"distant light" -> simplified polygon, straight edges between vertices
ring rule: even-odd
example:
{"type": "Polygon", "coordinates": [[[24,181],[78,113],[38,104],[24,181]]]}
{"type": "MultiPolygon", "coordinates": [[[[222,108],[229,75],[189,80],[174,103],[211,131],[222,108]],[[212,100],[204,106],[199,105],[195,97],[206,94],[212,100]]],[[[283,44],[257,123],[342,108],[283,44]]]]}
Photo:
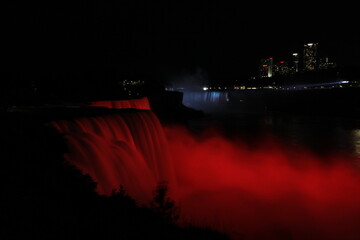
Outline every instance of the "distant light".
{"type": "Polygon", "coordinates": [[[313,43],[309,43],[306,45],[310,46],[313,46],[313,43]]]}
{"type": "Polygon", "coordinates": [[[298,56],[298,53],[294,53],[291,55],[295,56],[298,56]]]}
{"type": "Polygon", "coordinates": [[[349,81],[343,81],[340,83],[349,83],[349,81]]]}
{"type": "Polygon", "coordinates": [[[284,63],[284,61],[280,61],[280,63],[284,63]]]}
{"type": "Polygon", "coordinates": [[[208,87],[203,87],[203,90],[206,91],[208,90],[208,87]]]}
{"type": "Polygon", "coordinates": [[[269,58],[271,60],[274,58],[269,58]]]}
{"type": "Polygon", "coordinates": [[[262,67],[267,67],[269,65],[262,65],[262,67]]]}

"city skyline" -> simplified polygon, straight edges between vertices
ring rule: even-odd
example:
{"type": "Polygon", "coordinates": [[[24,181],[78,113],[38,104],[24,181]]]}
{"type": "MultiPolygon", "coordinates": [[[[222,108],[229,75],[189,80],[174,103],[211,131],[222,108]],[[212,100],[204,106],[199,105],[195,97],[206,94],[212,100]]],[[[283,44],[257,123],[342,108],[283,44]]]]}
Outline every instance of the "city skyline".
{"type": "Polygon", "coordinates": [[[153,82],[163,82],[186,75],[196,75],[199,70],[211,81],[219,81],[223,79],[246,79],[257,74],[259,58],[266,56],[277,58],[286,54],[291,48],[295,52],[299,52],[296,47],[309,42],[319,42],[324,50],[331,49],[341,72],[359,75],[357,70],[360,66],[360,40],[355,32],[357,28],[352,7],[327,5],[321,7],[310,5],[277,4],[273,3],[257,4],[226,3],[221,1],[195,1],[178,3],[173,1],[166,2],[126,1],[104,3],[97,0],[92,0],[83,3],[75,1],[71,4],[61,4],[49,3],[40,5],[23,2],[12,3],[3,9],[2,19],[4,42],[0,71],[10,86],[15,81],[20,81],[22,85],[31,86],[33,81],[39,81],[54,88],[65,84],[82,86],[89,81],[102,85],[126,79],[147,79],[153,82]]]}
{"type": "Polygon", "coordinates": [[[319,71],[320,70],[327,70],[335,68],[337,66],[336,61],[336,57],[328,53],[330,52],[319,52],[319,47],[321,47],[321,44],[311,42],[303,44],[302,49],[297,48],[297,52],[289,50],[287,56],[275,57],[271,56],[266,58],[262,57],[259,62],[258,77],[263,78],[270,78],[274,76],[278,76],[291,75],[298,73],[319,71]]]}

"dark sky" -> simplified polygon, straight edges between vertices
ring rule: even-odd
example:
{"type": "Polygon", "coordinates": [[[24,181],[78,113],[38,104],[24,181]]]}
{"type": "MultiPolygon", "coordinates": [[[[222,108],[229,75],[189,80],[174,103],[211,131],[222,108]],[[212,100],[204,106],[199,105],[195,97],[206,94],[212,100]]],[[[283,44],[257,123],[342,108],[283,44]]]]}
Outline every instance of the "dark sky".
{"type": "Polygon", "coordinates": [[[83,0],[67,4],[62,1],[58,3],[50,1],[44,5],[19,1],[1,8],[2,35],[4,39],[2,69],[30,69],[34,71],[50,70],[55,71],[85,71],[89,69],[115,69],[131,74],[148,74],[185,69],[201,68],[214,76],[245,76],[256,69],[260,56],[285,56],[293,51],[298,51],[303,43],[317,41],[324,51],[336,56],[342,66],[359,65],[359,39],[356,35],[357,28],[356,6],[346,5],[340,6],[338,2],[320,6],[315,5],[311,2],[292,1],[286,4],[281,4],[254,2],[209,0],[177,1],[144,1],[124,0],[105,3],[105,1],[83,0]]]}

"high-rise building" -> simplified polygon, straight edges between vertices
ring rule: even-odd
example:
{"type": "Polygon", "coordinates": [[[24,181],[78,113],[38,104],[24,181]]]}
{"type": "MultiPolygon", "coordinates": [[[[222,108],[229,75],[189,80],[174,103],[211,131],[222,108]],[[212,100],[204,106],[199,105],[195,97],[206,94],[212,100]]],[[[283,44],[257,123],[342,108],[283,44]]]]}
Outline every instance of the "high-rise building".
{"type": "Polygon", "coordinates": [[[292,57],[294,72],[297,72],[295,73],[299,72],[299,55],[298,53],[294,53],[293,52],[292,57]]]}
{"type": "Polygon", "coordinates": [[[267,78],[265,77],[271,78],[273,75],[273,58],[268,58],[264,59],[261,59],[260,66],[260,77],[263,78],[267,78]]]}
{"type": "Polygon", "coordinates": [[[286,61],[280,61],[275,64],[274,65],[274,71],[275,75],[283,76],[288,75],[292,74],[291,73],[291,69],[286,61]]]}
{"type": "Polygon", "coordinates": [[[318,44],[316,43],[309,43],[304,45],[304,53],[303,58],[304,70],[307,71],[313,71],[317,69],[317,52],[318,44]]]}

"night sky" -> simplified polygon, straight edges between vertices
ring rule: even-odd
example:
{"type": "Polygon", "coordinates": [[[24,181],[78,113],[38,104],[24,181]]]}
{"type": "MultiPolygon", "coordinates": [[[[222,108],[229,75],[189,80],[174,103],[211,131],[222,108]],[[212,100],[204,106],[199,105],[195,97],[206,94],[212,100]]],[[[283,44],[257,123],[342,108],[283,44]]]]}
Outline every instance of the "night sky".
{"type": "Polygon", "coordinates": [[[349,5],[340,6],[337,2],[319,6],[309,2],[290,2],[283,4],[252,2],[203,0],[199,1],[138,1],[128,0],[108,2],[90,0],[92,1],[78,1],[67,4],[63,2],[40,4],[24,1],[12,2],[1,8],[1,28],[3,43],[1,71],[60,72],[97,70],[101,71],[116,70],[132,76],[153,75],[157,76],[171,72],[177,72],[185,70],[202,69],[211,77],[247,77],[257,69],[259,58],[263,56],[273,56],[281,58],[301,49],[302,44],[309,42],[318,42],[323,52],[335,57],[340,67],[360,66],[359,38],[356,33],[357,27],[356,7],[349,5]]]}

